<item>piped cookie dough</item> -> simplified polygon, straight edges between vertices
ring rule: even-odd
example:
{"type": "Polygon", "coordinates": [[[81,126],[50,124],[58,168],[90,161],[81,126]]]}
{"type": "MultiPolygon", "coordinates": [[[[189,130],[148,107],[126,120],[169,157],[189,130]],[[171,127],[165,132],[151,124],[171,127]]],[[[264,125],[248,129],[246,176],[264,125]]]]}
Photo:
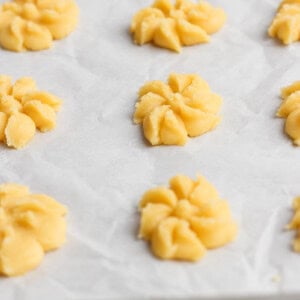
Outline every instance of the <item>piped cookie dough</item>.
{"type": "Polygon", "coordinates": [[[293,141],[296,146],[300,146],[300,81],[298,81],[287,87],[283,88],[281,94],[283,101],[276,115],[281,118],[285,118],[286,120],[285,127],[285,131],[287,134],[293,141]]]}
{"type": "Polygon", "coordinates": [[[46,132],[54,129],[56,125],[56,113],[60,108],[61,104],[61,100],[57,97],[47,92],[39,91],[34,80],[28,77],[24,77],[18,80],[13,85],[10,76],[0,75],[0,142],[4,142],[8,146],[17,149],[24,147],[35,136],[36,128],[42,132],[46,132]]]}
{"type": "Polygon", "coordinates": [[[67,211],[66,207],[62,205],[52,198],[42,194],[31,194],[28,188],[25,186],[14,184],[4,184],[0,186],[0,274],[7,276],[15,276],[23,274],[37,267],[41,262],[46,252],[60,248],[65,241],[66,231],[66,223],[64,217],[67,211]]]}
{"type": "Polygon", "coordinates": [[[202,43],[206,43],[210,41],[210,35],[220,30],[223,26],[226,20],[226,16],[224,12],[221,8],[216,8],[204,0],[196,3],[190,0],[176,0],[174,5],[172,0],[156,0],[151,7],[145,8],[139,11],[133,18],[131,25],[131,31],[136,44],[141,45],[151,42],[160,47],[169,49],[180,53],[182,46],[189,46],[202,43]]]}
{"type": "Polygon", "coordinates": [[[188,136],[193,137],[199,136],[213,129],[220,123],[221,119],[218,114],[220,110],[222,102],[222,98],[211,91],[206,81],[196,74],[174,74],[170,75],[167,84],[161,81],[151,81],[146,83],[139,91],[139,99],[136,105],[134,120],[135,124],[142,124],[145,137],[151,145],[184,145],[187,141],[188,136]]]}
{"type": "Polygon", "coordinates": [[[291,222],[287,225],[287,229],[292,230],[294,230],[296,233],[296,237],[293,243],[293,248],[295,252],[299,252],[300,254],[300,197],[298,197],[294,200],[293,204],[293,208],[295,213],[293,218],[291,222]]]}
{"type": "Polygon", "coordinates": [[[0,5],[0,45],[7,50],[15,51],[36,50],[43,50],[51,47],[54,40],[62,39],[71,33],[75,28],[78,22],[79,8],[74,0],[14,0],[0,5]]]}
{"type": "Polygon", "coordinates": [[[283,0],[280,5],[278,9],[277,13],[268,31],[270,37],[276,38],[280,40],[283,44],[287,45],[300,40],[300,2],[297,0],[283,0]]]}
{"type": "Polygon", "coordinates": [[[183,175],[177,175],[171,179],[168,188],[164,187],[153,188],[145,193],[142,198],[139,205],[141,217],[139,233],[139,237],[150,242],[153,253],[158,257],[162,259],[174,259],[192,261],[196,261],[202,258],[208,250],[220,247],[234,240],[237,235],[237,225],[232,218],[231,212],[228,204],[225,200],[221,199],[217,191],[204,177],[200,176],[195,181],[183,175]]]}

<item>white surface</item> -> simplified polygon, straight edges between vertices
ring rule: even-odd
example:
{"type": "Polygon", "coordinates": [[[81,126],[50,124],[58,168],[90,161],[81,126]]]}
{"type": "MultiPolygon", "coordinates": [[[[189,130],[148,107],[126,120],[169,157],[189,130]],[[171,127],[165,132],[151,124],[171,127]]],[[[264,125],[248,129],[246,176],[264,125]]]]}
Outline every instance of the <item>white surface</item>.
{"type": "Polygon", "coordinates": [[[266,30],[274,15],[279,0],[258,0],[210,1],[222,6],[228,14],[228,22],[222,31],[214,36],[211,43],[184,49],[180,55],[148,45],[143,47],[135,46],[127,31],[132,15],[152,1],[132,0],[78,0],[81,10],[80,27],[70,37],[55,44],[52,50],[35,53],[18,54],[0,50],[1,73],[11,75],[16,79],[24,75],[34,77],[42,89],[48,90],[64,99],[63,109],[59,114],[57,129],[51,133],[37,135],[25,150],[15,151],[0,146],[0,182],[12,181],[29,185],[33,191],[51,195],[69,207],[68,222],[68,242],[61,250],[48,254],[39,269],[22,277],[0,280],[1,300],[66,299],[105,299],[109,297],[178,296],[190,297],[290,293],[300,293],[299,275],[300,269],[300,256],[289,251],[292,235],[281,230],[291,217],[290,205],[293,197],[300,194],[300,148],[295,148],[283,133],[284,120],[273,118],[280,103],[279,92],[281,87],[300,79],[300,44],[284,47],[266,36],[266,30]],[[146,189],[168,182],[169,178],[178,173],[194,176],[199,171],[210,180],[230,203],[235,217],[240,225],[240,235],[236,242],[224,248],[210,252],[204,260],[194,264],[173,262],[163,262],[153,257],[144,242],[136,239],[139,219],[137,205],[141,196],[146,189]],[[166,80],[169,72],[198,73],[209,82],[213,90],[224,97],[223,121],[217,130],[202,137],[191,139],[185,147],[149,147],[143,140],[140,127],[131,124],[138,88],[147,81],[157,79],[166,80]],[[273,276],[280,276],[280,282],[272,282],[273,276]]]}

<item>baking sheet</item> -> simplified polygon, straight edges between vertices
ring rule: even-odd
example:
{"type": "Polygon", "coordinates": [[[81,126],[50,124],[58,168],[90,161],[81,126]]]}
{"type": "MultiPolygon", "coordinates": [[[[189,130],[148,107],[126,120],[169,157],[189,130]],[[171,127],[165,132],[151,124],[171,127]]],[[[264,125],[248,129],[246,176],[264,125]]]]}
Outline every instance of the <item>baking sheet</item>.
{"type": "Polygon", "coordinates": [[[51,133],[39,134],[24,150],[16,151],[0,146],[0,181],[21,183],[30,186],[33,191],[51,195],[69,207],[68,222],[68,242],[58,251],[47,254],[41,266],[37,270],[22,277],[0,280],[1,300],[62,299],[106,299],[112,297],[194,297],[293,294],[300,295],[299,273],[300,269],[300,256],[290,251],[292,234],[282,230],[293,214],[290,209],[293,197],[300,194],[300,149],[293,147],[283,132],[284,121],[273,116],[280,103],[279,92],[281,87],[300,79],[300,43],[285,47],[267,37],[266,31],[279,4],[279,0],[211,0],[213,4],[222,6],[228,14],[228,22],[222,31],[214,35],[210,44],[184,48],[181,55],[149,45],[141,47],[133,45],[128,29],[132,15],[139,9],[148,5],[153,1],[131,0],[77,0],[82,12],[79,28],[69,37],[55,44],[52,50],[33,53],[14,53],[0,50],[1,73],[11,75],[16,79],[25,75],[36,79],[40,88],[51,92],[64,99],[63,110],[59,113],[57,129],[51,133]],[[153,257],[146,244],[136,238],[139,219],[137,204],[144,191],[152,187],[167,183],[170,177],[178,173],[195,176],[198,171],[216,186],[222,196],[230,202],[234,215],[240,226],[240,234],[235,243],[209,253],[200,263],[163,262],[153,257]],[[132,117],[139,87],[149,80],[159,79],[166,80],[170,72],[198,73],[209,82],[212,89],[224,97],[223,122],[216,130],[202,137],[191,139],[185,147],[150,147],[144,142],[140,127],[132,124],[132,117]]]}

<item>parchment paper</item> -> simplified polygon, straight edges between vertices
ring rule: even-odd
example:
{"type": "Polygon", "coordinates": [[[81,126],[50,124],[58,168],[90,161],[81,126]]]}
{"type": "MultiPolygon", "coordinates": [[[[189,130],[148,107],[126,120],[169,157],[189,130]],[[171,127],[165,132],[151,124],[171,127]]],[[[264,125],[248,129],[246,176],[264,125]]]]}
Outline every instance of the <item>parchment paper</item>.
{"type": "Polygon", "coordinates": [[[47,254],[42,264],[37,270],[17,278],[0,280],[0,300],[67,299],[90,299],[158,297],[228,297],[250,295],[297,294],[300,298],[300,256],[292,252],[290,247],[293,235],[282,230],[292,215],[291,200],[300,193],[300,148],[294,147],[283,132],[284,120],[273,117],[281,101],[279,97],[281,87],[300,79],[300,43],[285,47],[267,37],[266,33],[280,0],[211,0],[213,4],[222,6],[228,14],[228,22],[221,32],[214,35],[210,44],[184,48],[181,55],[149,45],[141,47],[134,45],[128,31],[131,18],[137,10],[151,4],[152,0],[77,0],[81,10],[80,26],[71,36],[54,44],[53,49],[40,52],[15,53],[0,50],[1,73],[11,75],[16,79],[22,76],[32,76],[41,88],[64,98],[63,110],[59,113],[57,129],[51,133],[39,134],[24,150],[16,151],[0,146],[0,181],[21,183],[30,186],[33,191],[49,194],[68,206],[68,242],[58,251],[47,254]],[[200,263],[163,262],[153,257],[146,243],[136,238],[139,220],[137,205],[144,191],[154,186],[167,184],[170,177],[179,172],[194,177],[198,172],[207,177],[217,188],[222,196],[230,202],[234,216],[240,227],[239,237],[234,243],[209,253],[200,263]],[[207,80],[213,90],[224,97],[223,121],[215,131],[198,138],[190,139],[186,147],[149,147],[143,138],[140,127],[133,124],[132,119],[138,89],[148,80],[166,80],[170,72],[197,73],[207,80]]]}

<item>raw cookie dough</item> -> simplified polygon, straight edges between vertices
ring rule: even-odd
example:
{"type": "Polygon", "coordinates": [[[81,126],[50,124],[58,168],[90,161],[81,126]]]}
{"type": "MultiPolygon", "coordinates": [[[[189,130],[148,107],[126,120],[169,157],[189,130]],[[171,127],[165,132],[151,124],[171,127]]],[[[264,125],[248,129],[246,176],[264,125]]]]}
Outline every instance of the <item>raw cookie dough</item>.
{"type": "Polygon", "coordinates": [[[188,46],[202,43],[206,43],[210,41],[210,35],[220,30],[226,20],[226,16],[224,12],[221,8],[215,8],[206,1],[201,1],[197,4],[190,0],[176,0],[174,5],[170,0],[156,0],[152,6],[141,10],[134,16],[131,25],[131,30],[136,44],[142,45],[149,42],[153,42],[157,46],[169,49],[177,52],[181,52],[181,46],[188,46]]]}
{"type": "Polygon", "coordinates": [[[44,256],[44,253],[58,248],[65,242],[66,229],[65,216],[67,209],[52,198],[42,194],[30,194],[29,189],[25,186],[14,184],[4,184],[0,186],[0,274],[7,276],[15,276],[23,274],[37,267],[41,262],[44,256]]]}
{"type": "Polygon", "coordinates": [[[277,38],[282,41],[283,44],[287,45],[296,41],[300,40],[300,2],[297,0],[283,0],[280,5],[277,13],[268,31],[269,35],[274,38],[277,38]]]}
{"type": "Polygon", "coordinates": [[[293,140],[295,145],[300,146],[300,81],[298,81],[287,87],[282,89],[282,97],[283,101],[278,111],[277,112],[277,116],[282,118],[286,118],[285,131],[293,140]]]}
{"type": "Polygon", "coordinates": [[[292,220],[288,226],[287,224],[287,229],[296,231],[296,239],[294,240],[293,247],[294,251],[300,253],[300,197],[298,197],[294,200],[293,207],[295,214],[292,220]]]}
{"type": "Polygon", "coordinates": [[[202,78],[195,74],[174,74],[169,75],[168,84],[161,81],[152,81],[145,84],[139,91],[139,100],[136,105],[136,110],[134,116],[134,122],[137,124],[143,124],[143,128],[145,137],[152,145],[158,145],[162,144],[169,145],[184,145],[187,141],[187,136],[194,137],[199,136],[213,129],[219,124],[221,119],[218,115],[222,102],[222,98],[211,91],[207,83],[202,78]]]}
{"type": "Polygon", "coordinates": [[[74,30],[78,22],[79,9],[74,0],[12,0],[14,1],[4,3],[0,7],[0,44],[3,48],[14,51],[35,50],[41,50],[49,48],[53,45],[51,41],[64,38],[74,30]]]}
{"type": "Polygon", "coordinates": [[[35,135],[36,128],[43,132],[49,131],[55,128],[56,124],[56,113],[60,108],[61,104],[61,100],[55,96],[49,93],[43,91],[39,91],[34,80],[28,77],[24,77],[18,80],[13,85],[10,76],[0,75],[0,142],[4,142],[10,147],[18,149],[24,147],[35,135]]]}
{"type": "Polygon", "coordinates": [[[178,175],[170,179],[170,188],[162,187],[154,188],[145,193],[140,202],[141,221],[140,224],[139,237],[150,242],[153,253],[160,258],[165,259],[173,259],[193,261],[201,259],[205,254],[208,249],[220,247],[234,240],[237,234],[237,224],[233,221],[228,203],[220,198],[216,189],[203,177],[199,175],[195,182],[187,176],[178,175]]]}

